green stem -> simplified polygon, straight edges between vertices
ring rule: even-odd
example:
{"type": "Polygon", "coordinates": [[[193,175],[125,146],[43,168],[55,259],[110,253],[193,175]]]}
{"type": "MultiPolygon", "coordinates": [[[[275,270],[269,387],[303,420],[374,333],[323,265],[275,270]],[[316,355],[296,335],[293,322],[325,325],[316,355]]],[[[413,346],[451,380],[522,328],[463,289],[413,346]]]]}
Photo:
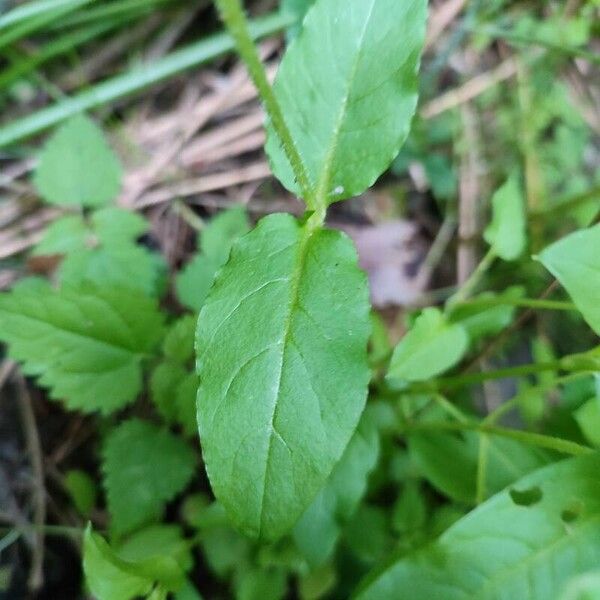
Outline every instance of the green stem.
{"type": "Polygon", "coordinates": [[[486,480],[488,459],[489,453],[488,454],[489,446],[489,436],[482,433],[479,437],[478,462],[477,467],[476,490],[476,503],[480,504],[485,501],[486,493],[486,480]]]}
{"type": "Polygon", "coordinates": [[[408,434],[422,432],[449,431],[471,431],[511,439],[529,445],[556,451],[564,454],[575,455],[587,454],[596,451],[591,448],[568,440],[526,431],[506,428],[474,422],[465,423],[451,422],[428,422],[423,423],[412,423],[405,426],[404,432],[408,434]]]}
{"type": "MultiPolygon", "coordinates": [[[[541,363],[533,363],[489,371],[459,375],[436,379],[431,382],[415,382],[403,389],[396,390],[402,393],[428,393],[439,392],[439,390],[451,390],[474,384],[482,383],[486,381],[511,378],[516,377],[520,377],[552,370],[565,370],[565,366],[564,359],[561,360],[541,363]]],[[[583,368],[579,369],[572,370],[588,370],[583,368]]]]}
{"type": "MultiPolygon", "coordinates": [[[[490,413],[483,419],[482,423],[489,425],[496,423],[501,418],[517,406],[521,397],[517,393],[517,395],[503,403],[490,413]]],[[[585,377],[590,377],[590,372],[579,372],[558,378],[549,384],[547,383],[532,387],[528,389],[529,393],[537,392],[542,393],[546,392],[566,383],[585,377]]]]}
{"type": "Polygon", "coordinates": [[[450,308],[457,304],[466,300],[472,293],[479,283],[482,278],[489,269],[496,258],[496,254],[493,248],[490,248],[487,253],[467,280],[456,293],[456,294],[449,299],[447,303],[450,308]]]}
{"type": "Polygon", "coordinates": [[[222,19],[235,42],[239,53],[245,63],[262,100],[272,124],[279,138],[308,206],[313,208],[313,192],[304,163],[296,146],[290,131],[287,126],[283,113],[270,84],[254,43],[248,29],[247,22],[240,0],[216,0],[222,19]]]}
{"type": "Polygon", "coordinates": [[[519,307],[542,310],[573,311],[577,311],[576,306],[572,302],[544,300],[542,299],[520,298],[495,297],[491,298],[484,298],[466,301],[460,304],[466,307],[471,306],[475,307],[488,308],[505,305],[519,307]]]}

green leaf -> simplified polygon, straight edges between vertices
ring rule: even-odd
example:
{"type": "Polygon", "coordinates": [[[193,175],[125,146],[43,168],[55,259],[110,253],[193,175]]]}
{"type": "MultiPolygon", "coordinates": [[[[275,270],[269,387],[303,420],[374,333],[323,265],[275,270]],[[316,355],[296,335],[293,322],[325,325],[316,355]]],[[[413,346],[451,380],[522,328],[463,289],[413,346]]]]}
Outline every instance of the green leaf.
{"type": "Polygon", "coordinates": [[[145,596],[151,592],[157,582],[165,590],[175,591],[182,587],[184,580],[183,574],[175,559],[171,556],[161,555],[133,562],[122,558],[112,549],[101,536],[93,532],[89,524],[84,535],[83,566],[89,589],[97,600],[132,600],[140,596],[145,596]]]}
{"type": "Polygon", "coordinates": [[[574,412],[574,416],[588,442],[597,447],[600,447],[600,398],[594,397],[586,402],[574,412]]]}
{"type": "Polygon", "coordinates": [[[368,475],[376,465],[379,452],[379,441],[377,429],[368,412],[366,412],[339,462],[334,469],[327,483],[295,526],[293,536],[299,549],[312,567],[321,566],[332,554],[343,526],[355,512],[366,491],[368,475]]]}
{"type": "Polygon", "coordinates": [[[242,206],[235,206],[213,217],[208,226],[203,229],[200,239],[200,248],[205,255],[215,258],[223,265],[227,260],[233,243],[240,237],[249,231],[250,226],[245,208],[242,206]]]}
{"type": "Polygon", "coordinates": [[[64,484],[66,489],[69,493],[77,510],[84,516],[89,516],[96,503],[97,491],[95,482],[86,472],[78,470],[70,470],[65,475],[64,484]]]}
{"type": "Polygon", "coordinates": [[[427,308],[419,316],[411,330],[407,333],[396,347],[392,357],[387,378],[408,381],[423,381],[436,376],[450,369],[460,361],[468,348],[469,340],[466,330],[459,324],[449,324],[439,310],[435,308],[427,308]]]}
{"type": "Polygon", "coordinates": [[[38,166],[35,172],[34,183],[41,196],[49,203],[64,205],[99,206],[106,204],[115,198],[119,191],[122,173],[119,161],[108,145],[101,130],[87,116],[79,115],[70,119],[58,128],[48,141],[40,157],[38,166]]]}
{"type": "MultiPolygon", "coordinates": [[[[446,433],[419,433],[411,434],[408,440],[410,454],[429,483],[450,498],[470,505],[475,502],[479,441],[479,436],[472,432],[463,432],[459,436],[446,433]]],[[[490,493],[495,493],[525,475],[547,464],[550,460],[547,453],[511,440],[499,438],[489,438],[488,459],[486,473],[486,488],[490,493]]]]}
{"type": "Polygon", "coordinates": [[[448,322],[460,324],[466,331],[472,343],[487,336],[498,334],[512,323],[516,309],[510,304],[510,300],[518,300],[524,296],[524,289],[517,286],[506,289],[501,295],[488,292],[481,294],[469,302],[456,304],[451,307],[448,316],[448,322]],[[495,306],[486,306],[486,301],[495,302],[503,299],[509,300],[508,304],[499,304],[495,306]]]}
{"type": "Polygon", "coordinates": [[[9,345],[9,356],[23,363],[24,373],[39,377],[40,385],[50,388],[50,397],[63,400],[68,408],[89,412],[98,411],[107,414],[122,407],[135,399],[142,386],[141,362],[145,355],[152,353],[162,336],[162,317],[154,301],[133,292],[90,287],[62,289],[58,291],[46,286],[43,295],[36,287],[25,286],[0,296],[0,338],[9,345]]]}
{"type": "Polygon", "coordinates": [[[84,220],[79,216],[73,215],[69,215],[57,219],[47,226],[44,232],[42,239],[35,247],[33,251],[34,255],[43,255],[66,254],[78,251],[86,247],[89,237],[89,231],[85,224],[84,220]]]}
{"type": "Polygon", "coordinates": [[[136,243],[136,239],[148,230],[148,224],[145,219],[134,213],[121,209],[111,207],[97,210],[92,214],[89,225],[82,217],[68,216],[58,220],[49,226],[40,243],[34,250],[35,255],[56,254],[66,255],[58,271],[59,279],[62,284],[79,285],[85,282],[92,282],[98,285],[140,290],[149,295],[157,295],[160,287],[160,273],[164,268],[161,257],[136,243]]]}
{"type": "Polygon", "coordinates": [[[133,533],[116,547],[116,551],[121,559],[132,562],[139,562],[155,557],[166,556],[174,558],[178,565],[184,572],[188,572],[193,566],[193,559],[190,548],[190,543],[184,539],[181,528],[175,525],[154,524],[133,533]]]}
{"type": "Polygon", "coordinates": [[[179,412],[176,400],[176,391],[178,387],[186,378],[188,373],[185,368],[175,361],[168,360],[159,364],[152,372],[150,379],[150,392],[151,398],[158,411],[168,424],[173,424],[179,420],[179,412]]]}
{"type": "Polygon", "coordinates": [[[598,248],[600,248],[600,224],[588,229],[578,231],[555,243],[542,252],[538,259],[560,282],[565,288],[582,314],[584,318],[596,333],[600,335],[600,264],[598,256],[598,248]]]}
{"type": "Polygon", "coordinates": [[[358,269],[356,252],[348,238],[340,232],[302,227],[290,215],[278,214],[264,218],[253,232],[237,240],[229,262],[222,270],[200,314],[196,343],[200,384],[198,395],[198,423],[204,458],[213,490],[236,526],[249,535],[277,538],[290,529],[323,485],[347,445],[357,425],[365,403],[369,373],[366,350],[370,327],[368,293],[365,275],[358,269]]]}
{"type": "Polygon", "coordinates": [[[163,343],[163,352],[166,357],[181,364],[185,364],[193,358],[194,352],[194,341],[197,322],[197,317],[190,315],[185,315],[176,321],[170,328],[163,343]]]}
{"type": "Polygon", "coordinates": [[[199,254],[194,257],[186,265],[180,273],[176,276],[175,285],[177,297],[183,306],[190,309],[195,312],[199,312],[203,305],[214,280],[215,275],[221,265],[213,258],[199,254]]]}
{"type": "MultiPolygon", "coordinates": [[[[308,13],[304,21],[302,34],[287,50],[276,77],[274,91],[317,196],[315,208],[362,193],[386,170],[406,139],[417,103],[418,89],[417,75],[420,55],[424,42],[427,0],[366,0],[350,4],[347,0],[319,0],[308,13]]],[[[290,165],[273,128],[269,126],[267,148],[274,174],[287,188],[298,195],[298,189],[290,165]]]]}
{"type": "Polygon", "coordinates": [[[509,261],[515,260],[521,256],[526,246],[526,226],[525,207],[522,189],[517,176],[513,175],[494,194],[492,200],[493,217],[491,222],[484,233],[484,238],[492,247],[497,255],[504,260],[509,261]]]}
{"type": "Polygon", "coordinates": [[[151,374],[150,381],[150,392],[151,398],[161,416],[170,424],[178,424],[182,426],[185,433],[190,436],[195,435],[197,431],[196,412],[195,404],[198,385],[198,380],[195,373],[189,371],[173,360],[166,360],[158,365],[151,374]]]}
{"type": "Polygon", "coordinates": [[[244,207],[235,207],[216,216],[203,231],[200,238],[199,245],[201,252],[192,259],[177,276],[175,284],[177,295],[182,304],[196,312],[200,310],[213,283],[215,275],[219,269],[227,260],[231,247],[235,240],[250,230],[248,220],[244,207]]]}
{"type": "Polygon", "coordinates": [[[508,598],[534,600],[553,598],[571,577],[596,568],[600,559],[600,484],[598,480],[600,457],[595,453],[553,464],[524,478],[510,489],[495,496],[447,530],[436,542],[374,573],[355,596],[359,600],[392,600],[427,598],[455,600],[508,598]]]}
{"type": "Polygon", "coordinates": [[[112,517],[112,530],[117,534],[122,534],[132,530],[140,525],[159,517],[166,502],[171,500],[186,487],[193,475],[196,463],[194,454],[187,443],[167,431],[147,422],[133,419],[120,424],[107,438],[104,446],[102,467],[109,511],[112,517]]]}
{"type": "Polygon", "coordinates": [[[394,506],[392,519],[394,529],[399,533],[405,535],[416,531],[422,528],[425,524],[427,516],[427,506],[424,494],[418,481],[409,480],[405,482],[404,487],[394,506]]]}

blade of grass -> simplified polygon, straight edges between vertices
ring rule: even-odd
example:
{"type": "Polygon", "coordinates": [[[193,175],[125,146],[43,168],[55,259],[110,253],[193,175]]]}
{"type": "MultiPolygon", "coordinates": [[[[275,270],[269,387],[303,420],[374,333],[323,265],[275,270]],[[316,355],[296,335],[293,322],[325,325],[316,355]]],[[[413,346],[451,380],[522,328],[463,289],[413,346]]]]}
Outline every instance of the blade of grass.
{"type": "MultiPolygon", "coordinates": [[[[150,65],[144,65],[93,86],[89,89],[0,128],[0,147],[5,147],[42,131],[77,113],[95,108],[136,93],[186,70],[214,59],[234,49],[233,39],[227,33],[221,33],[176,51],[150,65]]],[[[277,33],[292,24],[294,20],[293,15],[276,12],[262,19],[253,21],[250,26],[251,35],[255,40],[277,33]]]]}
{"type": "Polygon", "coordinates": [[[129,22],[129,18],[125,21],[116,22],[114,21],[107,21],[93,24],[62,36],[44,46],[38,51],[20,60],[4,71],[0,75],[0,89],[5,88],[19,78],[27,76],[30,72],[53,58],[67,53],[73,49],[101,36],[116,27],[129,22]]]}
{"type": "Polygon", "coordinates": [[[75,8],[91,0],[40,0],[38,1],[32,1],[17,7],[0,16],[0,31],[7,28],[47,13],[51,13],[63,8],[75,8]]]}
{"type": "MultiPolygon", "coordinates": [[[[59,6],[53,10],[48,10],[39,13],[28,19],[18,19],[14,26],[7,26],[5,31],[0,34],[0,49],[1,49],[41,28],[86,4],[93,0],[73,0],[69,3],[59,2],[59,6]]],[[[1,22],[0,24],[0,32],[3,28],[1,22]]],[[[10,17],[10,13],[4,17],[6,18],[10,17]]]]}
{"type": "Polygon", "coordinates": [[[121,17],[130,13],[140,16],[165,4],[173,4],[172,0],[122,0],[117,3],[112,3],[102,6],[92,6],[76,13],[63,20],[52,25],[51,29],[56,30],[83,24],[108,18],[121,17]]]}

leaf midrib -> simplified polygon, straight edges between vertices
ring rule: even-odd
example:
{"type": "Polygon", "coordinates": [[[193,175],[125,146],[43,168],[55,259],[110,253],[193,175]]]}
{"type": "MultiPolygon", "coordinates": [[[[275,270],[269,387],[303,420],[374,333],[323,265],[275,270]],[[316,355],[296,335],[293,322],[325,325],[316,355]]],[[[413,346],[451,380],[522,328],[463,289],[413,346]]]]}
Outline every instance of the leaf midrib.
{"type": "Polygon", "coordinates": [[[284,324],[281,346],[280,358],[278,368],[278,377],[274,399],[271,411],[269,437],[263,480],[259,514],[260,514],[259,529],[258,533],[260,537],[265,527],[265,513],[264,506],[272,452],[273,438],[281,437],[282,442],[287,445],[284,439],[275,429],[275,422],[279,405],[283,370],[285,366],[285,356],[290,340],[291,329],[294,318],[293,316],[299,303],[299,289],[308,251],[308,246],[314,230],[306,226],[301,229],[301,236],[299,242],[299,246],[293,271],[290,280],[291,284],[289,299],[286,311],[287,315],[284,324]]]}
{"type": "MultiPolygon", "coordinates": [[[[333,129],[330,148],[325,155],[325,159],[323,163],[323,169],[317,187],[315,198],[317,209],[327,206],[327,199],[329,192],[331,173],[337,150],[339,134],[347,113],[347,108],[361,56],[365,36],[371,21],[376,0],[371,0],[368,16],[365,20],[364,26],[357,40],[358,44],[357,50],[347,82],[345,93],[343,97],[340,109],[333,129]]],[[[333,53],[332,60],[334,60],[333,53]]]]}

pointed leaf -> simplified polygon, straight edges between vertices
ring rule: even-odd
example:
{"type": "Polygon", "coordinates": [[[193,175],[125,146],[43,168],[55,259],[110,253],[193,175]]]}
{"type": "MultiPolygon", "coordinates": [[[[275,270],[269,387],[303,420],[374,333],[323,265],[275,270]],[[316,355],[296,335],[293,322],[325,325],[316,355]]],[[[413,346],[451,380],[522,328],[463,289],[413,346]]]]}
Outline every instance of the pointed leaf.
{"type": "Polygon", "coordinates": [[[498,256],[504,260],[509,261],[515,260],[520,257],[525,248],[526,242],[525,202],[518,178],[513,175],[495,193],[492,199],[493,216],[491,222],[484,233],[485,240],[491,245],[498,256]]]}
{"type": "Polygon", "coordinates": [[[589,454],[550,465],[522,479],[511,488],[495,496],[451,527],[434,543],[374,573],[355,597],[359,600],[411,600],[419,598],[438,598],[446,600],[487,600],[503,598],[535,600],[554,598],[564,585],[574,576],[596,568],[600,559],[600,484],[598,477],[600,458],[597,454],[589,454]]]}
{"type": "Polygon", "coordinates": [[[416,321],[412,329],[407,333],[394,350],[387,378],[409,381],[423,381],[447,371],[461,360],[468,347],[469,339],[465,329],[459,324],[448,324],[445,318],[437,308],[428,308],[423,311],[416,321]]]}
{"type": "MultiPolygon", "coordinates": [[[[361,194],[386,170],[406,139],[417,102],[417,73],[424,40],[427,2],[423,0],[365,0],[350,3],[346,0],[319,0],[305,17],[301,36],[288,48],[280,67],[273,87],[298,150],[305,164],[309,178],[323,202],[330,203],[361,194]]],[[[287,188],[299,193],[290,166],[275,131],[270,126],[267,149],[274,173],[287,188]]]]}
{"type": "Polygon", "coordinates": [[[591,228],[578,231],[555,243],[542,252],[539,259],[546,268],[557,278],[567,291],[587,322],[596,333],[600,335],[600,260],[599,256],[600,242],[600,224],[591,228]]]}
{"type": "Polygon", "coordinates": [[[200,384],[198,395],[198,416],[201,445],[213,491],[237,526],[250,535],[277,538],[290,529],[314,497],[341,456],[359,420],[365,401],[369,374],[366,351],[369,328],[368,291],[364,274],[358,269],[356,253],[349,239],[340,232],[302,228],[291,216],[280,214],[264,218],[253,232],[240,239],[233,248],[229,263],[223,268],[200,314],[196,343],[200,384]]]}

